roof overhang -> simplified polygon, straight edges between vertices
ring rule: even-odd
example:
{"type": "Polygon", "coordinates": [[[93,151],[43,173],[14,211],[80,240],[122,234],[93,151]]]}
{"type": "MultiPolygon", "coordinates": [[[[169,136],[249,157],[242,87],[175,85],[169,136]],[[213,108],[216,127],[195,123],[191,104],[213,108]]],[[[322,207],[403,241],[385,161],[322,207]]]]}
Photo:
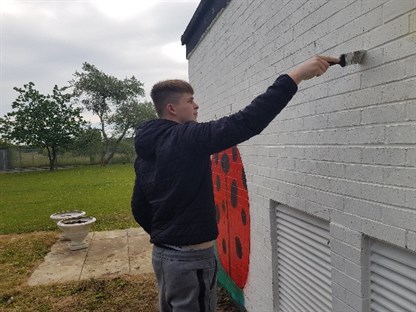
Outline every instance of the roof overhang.
{"type": "Polygon", "coordinates": [[[190,54],[198,44],[201,39],[215,19],[220,12],[228,5],[231,0],[201,0],[186,29],[181,38],[182,45],[186,45],[186,57],[188,58],[190,54]]]}

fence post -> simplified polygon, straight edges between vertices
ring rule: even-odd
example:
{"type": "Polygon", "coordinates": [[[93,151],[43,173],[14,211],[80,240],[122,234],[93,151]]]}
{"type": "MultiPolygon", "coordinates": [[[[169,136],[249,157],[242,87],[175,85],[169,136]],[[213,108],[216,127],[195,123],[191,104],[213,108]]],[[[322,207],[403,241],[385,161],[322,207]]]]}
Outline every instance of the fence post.
{"type": "Polygon", "coordinates": [[[0,149],[0,170],[7,170],[8,168],[8,150],[6,149],[0,149]]]}

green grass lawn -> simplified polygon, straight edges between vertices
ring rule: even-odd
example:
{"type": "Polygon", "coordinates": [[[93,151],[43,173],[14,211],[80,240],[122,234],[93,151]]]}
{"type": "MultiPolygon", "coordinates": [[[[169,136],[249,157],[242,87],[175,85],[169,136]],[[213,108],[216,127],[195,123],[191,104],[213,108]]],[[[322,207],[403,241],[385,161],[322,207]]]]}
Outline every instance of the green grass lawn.
{"type": "Polygon", "coordinates": [[[137,226],[131,214],[130,203],[134,178],[133,164],[118,164],[105,167],[95,166],[89,166],[72,169],[59,170],[54,172],[49,171],[0,174],[0,234],[19,233],[56,229],[56,225],[50,220],[49,216],[54,213],[67,210],[85,210],[87,215],[96,217],[97,221],[93,226],[92,230],[106,230],[127,228],[137,226]]]}
{"type": "MultiPolygon", "coordinates": [[[[134,179],[134,173],[132,164],[125,165],[111,165],[107,167],[92,166],[48,172],[32,172],[8,174],[0,174],[0,235],[0,248],[0,311],[57,311],[68,312],[91,311],[118,311],[153,312],[157,311],[157,290],[154,274],[148,274],[133,276],[124,275],[116,278],[68,282],[54,285],[29,286],[25,283],[33,271],[41,262],[59,236],[55,225],[49,218],[50,214],[65,210],[81,209],[98,219],[92,230],[120,229],[137,226],[130,212],[130,201],[134,179]]],[[[218,312],[229,312],[238,311],[225,290],[218,288],[218,312]]]]}

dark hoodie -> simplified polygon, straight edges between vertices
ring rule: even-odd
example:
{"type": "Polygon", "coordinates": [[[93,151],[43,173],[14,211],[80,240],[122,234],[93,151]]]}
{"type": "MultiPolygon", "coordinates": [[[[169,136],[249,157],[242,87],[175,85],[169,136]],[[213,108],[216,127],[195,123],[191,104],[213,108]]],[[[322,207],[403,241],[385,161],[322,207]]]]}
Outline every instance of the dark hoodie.
{"type": "Polygon", "coordinates": [[[288,103],[297,90],[297,86],[288,75],[282,75],[265,92],[254,99],[251,104],[239,112],[215,121],[201,123],[193,122],[179,123],[164,119],[152,120],[142,125],[136,130],[135,145],[137,156],[135,163],[136,179],[133,192],[132,203],[132,211],[135,219],[151,237],[151,242],[158,244],[185,245],[196,244],[216,239],[218,233],[212,185],[210,155],[239,144],[260,133],[288,103]]]}

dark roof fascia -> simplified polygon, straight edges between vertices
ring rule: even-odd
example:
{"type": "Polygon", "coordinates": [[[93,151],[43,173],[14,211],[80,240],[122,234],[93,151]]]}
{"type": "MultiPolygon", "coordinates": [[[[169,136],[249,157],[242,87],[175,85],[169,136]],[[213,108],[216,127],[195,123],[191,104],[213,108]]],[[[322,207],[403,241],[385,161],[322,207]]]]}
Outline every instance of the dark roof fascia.
{"type": "Polygon", "coordinates": [[[197,45],[204,34],[210,26],[220,12],[228,5],[231,0],[201,0],[200,4],[199,4],[186,29],[181,38],[182,45],[186,45],[186,57],[188,58],[190,54],[197,45]]]}

